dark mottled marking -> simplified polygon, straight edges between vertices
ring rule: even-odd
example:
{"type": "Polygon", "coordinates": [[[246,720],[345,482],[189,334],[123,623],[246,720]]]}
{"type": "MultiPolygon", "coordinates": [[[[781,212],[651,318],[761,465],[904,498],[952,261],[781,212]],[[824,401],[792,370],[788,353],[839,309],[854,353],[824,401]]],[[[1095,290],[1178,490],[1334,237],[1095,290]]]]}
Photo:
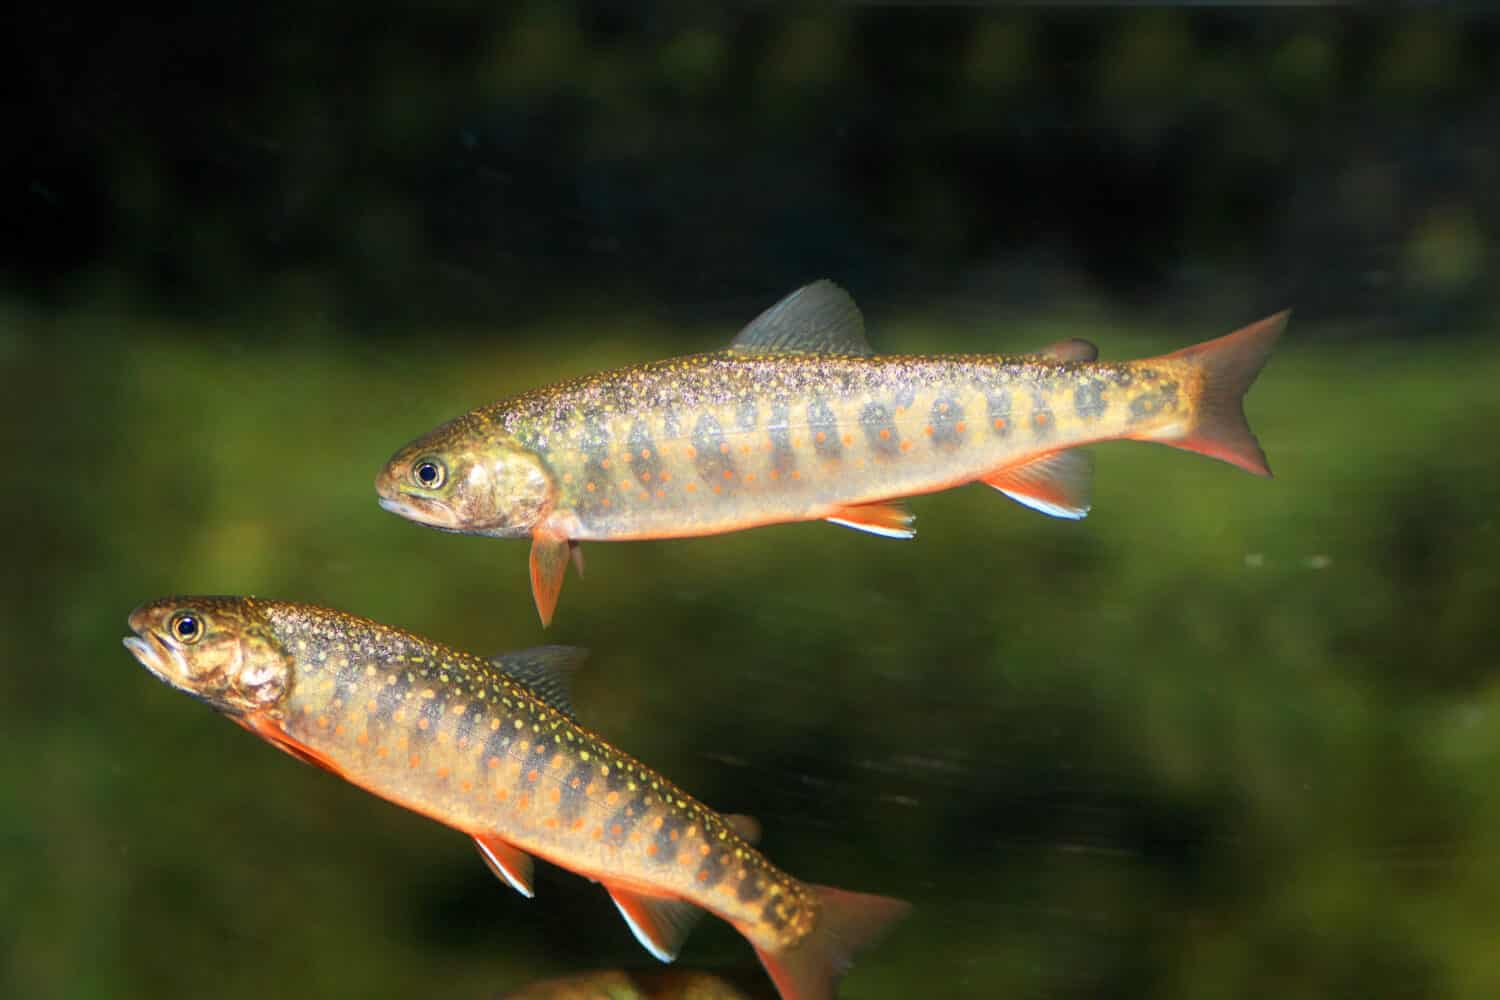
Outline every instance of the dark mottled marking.
{"type": "Polygon", "coordinates": [[[478,705],[469,703],[462,714],[456,717],[453,734],[455,743],[466,740],[471,739],[476,724],[481,713],[478,705]]]}
{"type": "Polygon", "coordinates": [[[663,820],[661,827],[654,832],[653,841],[657,849],[653,858],[656,863],[662,865],[675,865],[682,835],[685,825],[666,811],[657,813],[663,820]],[[678,835],[678,841],[671,837],[675,831],[678,835]]]}
{"type": "Polygon", "coordinates": [[[1129,405],[1130,411],[1129,422],[1134,423],[1149,419],[1167,411],[1175,409],[1178,396],[1178,384],[1174,382],[1165,382],[1153,389],[1140,392],[1132,398],[1129,405]]]}
{"type": "Polygon", "coordinates": [[[645,818],[645,813],[641,808],[639,800],[625,802],[604,821],[604,839],[617,845],[626,843],[630,834],[641,820],[645,818]],[[617,835],[614,831],[615,825],[621,829],[617,835]]]}
{"type": "Polygon", "coordinates": [[[931,438],[934,445],[944,450],[952,450],[961,444],[964,436],[958,433],[956,425],[964,420],[963,408],[952,397],[940,397],[933,402],[930,410],[929,421],[933,430],[931,438]]]}
{"type": "Polygon", "coordinates": [[[988,412],[988,420],[993,434],[1002,437],[1008,436],[1012,428],[1012,397],[1009,389],[999,388],[987,392],[988,412]]]}
{"type": "Polygon", "coordinates": [[[759,422],[757,401],[750,397],[741,401],[736,408],[735,417],[735,424],[737,429],[742,432],[752,432],[756,430],[759,422]]]}
{"type": "Polygon", "coordinates": [[[712,414],[704,413],[698,418],[693,431],[692,444],[696,451],[695,463],[700,478],[711,487],[717,485],[721,486],[734,481],[734,476],[725,477],[725,472],[733,472],[734,466],[731,456],[723,452],[722,447],[725,443],[725,437],[721,426],[712,414]]]}
{"type": "Polygon", "coordinates": [[[410,743],[414,750],[420,744],[426,744],[432,742],[442,721],[447,702],[440,694],[432,698],[418,697],[412,700],[417,704],[417,719],[408,724],[410,743]],[[428,722],[425,729],[414,723],[424,719],[428,722]]]}
{"type": "Polygon", "coordinates": [[[763,877],[757,872],[751,870],[739,884],[737,894],[740,901],[746,903],[752,902],[764,895],[766,886],[763,877]]]}
{"type": "Polygon", "coordinates": [[[915,386],[909,383],[902,383],[896,388],[892,402],[893,407],[903,411],[910,410],[915,400],[915,386]]]}
{"type": "Polygon", "coordinates": [[[785,905],[776,897],[769,897],[761,911],[760,920],[778,932],[782,930],[788,921],[791,911],[790,907],[785,905]]]}
{"type": "Polygon", "coordinates": [[[877,455],[890,457],[899,453],[899,433],[893,423],[890,412],[884,404],[871,401],[862,409],[860,419],[869,446],[877,455]]]}
{"type": "Polygon", "coordinates": [[[503,761],[509,755],[509,751],[515,732],[508,718],[502,720],[501,728],[489,732],[483,748],[482,756],[487,771],[490,758],[497,758],[503,761]]]}
{"type": "Polygon", "coordinates": [[[1134,379],[1134,375],[1130,368],[1123,367],[1111,368],[1109,373],[1112,381],[1115,386],[1121,388],[1129,388],[1133,383],[1134,379]]]}
{"type": "Polygon", "coordinates": [[[771,467],[778,476],[788,476],[797,464],[796,453],[791,443],[789,405],[785,402],[777,402],[772,404],[767,430],[773,446],[771,462],[771,467]]]}
{"type": "Polygon", "coordinates": [[[645,484],[658,482],[660,475],[661,457],[644,419],[638,417],[633,423],[628,438],[629,469],[639,488],[655,489],[645,484]]]}
{"type": "Polygon", "coordinates": [[[607,425],[595,415],[586,413],[579,428],[577,443],[585,458],[582,474],[583,482],[579,484],[579,513],[586,519],[600,515],[607,515],[608,511],[602,504],[612,491],[615,476],[603,464],[608,458],[611,445],[611,437],[607,425]],[[589,492],[584,489],[585,483],[595,483],[596,491],[589,492]]]}
{"type": "Polygon", "coordinates": [[[826,400],[817,397],[808,405],[808,428],[816,451],[821,458],[839,458],[842,452],[842,445],[839,439],[839,430],[836,417],[826,400]]]}
{"type": "Polygon", "coordinates": [[[404,702],[406,693],[410,686],[405,679],[405,672],[401,671],[396,674],[397,680],[395,684],[387,684],[382,682],[375,696],[376,704],[375,716],[381,723],[389,723],[394,713],[404,702]]]}
{"type": "Polygon", "coordinates": [[[695,879],[697,885],[701,888],[711,888],[719,883],[728,873],[729,865],[720,863],[719,859],[724,850],[721,844],[717,842],[711,845],[713,848],[708,856],[702,858],[695,879]]]}
{"type": "Polygon", "coordinates": [[[1047,438],[1052,436],[1055,430],[1055,417],[1048,404],[1046,394],[1051,388],[1050,384],[1033,388],[1033,404],[1031,416],[1032,431],[1036,438],[1047,438]]]}
{"type": "Polygon", "coordinates": [[[662,430],[661,439],[667,441],[674,441],[682,436],[679,414],[676,408],[670,407],[663,412],[662,419],[662,430]]]}
{"type": "Polygon", "coordinates": [[[596,774],[596,765],[576,760],[563,779],[560,801],[557,812],[559,823],[565,826],[570,826],[587,811],[590,801],[585,790],[596,774]]]}
{"type": "Polygon", "coordinates": [[[1103,379],[1091,378],[1079,384],[1075,390],[1075,411],[1080,418],[1087,420],[1094,420],[1102,417],[1108,407],[1103,395],[1107,385],[1103,379]]]}

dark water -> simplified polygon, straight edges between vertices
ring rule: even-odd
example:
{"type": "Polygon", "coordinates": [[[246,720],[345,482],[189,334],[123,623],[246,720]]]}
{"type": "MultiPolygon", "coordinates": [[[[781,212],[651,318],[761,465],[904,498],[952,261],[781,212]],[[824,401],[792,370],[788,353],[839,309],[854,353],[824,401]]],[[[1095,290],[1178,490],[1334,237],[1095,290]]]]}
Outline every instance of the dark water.
{"type": "MultiPolygon", "coordinates": [[[[800,878],[911,899],[915,912],[845,980],[846,997],[1490,996],[1499,991],[1500,554],[1496,321],[1497,22],[1483,14],[841,8],[824,16],[563,5],[206,12],[168,24],[29,13],[11,43],[21,109],[0,195],[8,214],[0,303],[6,573],[0,627],[0,996],[499,996],[534,982],[610,969],[656,972],[598,887],[544,865],[531,902],[495,882],[462,837],[292,761],[148,677],[118,644],[133,605],[172,592],[240,592],[327,603],[483,653],[559,641],[594,650],[574,697],[582,720],[716,807],[760,818],[767,855],[800,878]],[[862,301],[877,351],[1031,350],[1069,335],[1094,339],[1108,358],[1137,357],[1215,336],[1289,304],[1297,312],[1246,407],[1277,475],[1267,482],[1195,456],[1131,443],[1098,447],[1094,513],[1080,524],[1049,521],[977,486],[916,500],[918,539],[904,544],[814,523],[698,540],[589,546],[587,577],[568,581],[553,629],[540,630],[527,588],[525,545],[428,532],[377,509],[371,480],[394,447],[464,409],[570,374],[720,346],[764,304],[822,275],[862,301]]],[[[736,995],[767,995],[747,944],[708,920],[679,962],[736,995]]],[[[618,975],[579,995],[684,990],[701,980],[618,975]]]]}

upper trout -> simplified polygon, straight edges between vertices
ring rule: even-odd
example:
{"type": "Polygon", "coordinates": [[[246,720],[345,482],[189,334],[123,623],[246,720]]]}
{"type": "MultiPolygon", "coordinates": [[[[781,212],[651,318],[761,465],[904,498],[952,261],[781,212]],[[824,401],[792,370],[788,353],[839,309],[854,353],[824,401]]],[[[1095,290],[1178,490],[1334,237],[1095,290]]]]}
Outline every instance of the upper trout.
{"type": "Polygon", "coordinates": [[[552,619],[570,550],[583,540],[622,540],[706,535],[773,523],[822,519],[892,537],[912,538],[911,516],[897,500],[979,480],[1048,515],[1079,519],[1089,512],[1089,463],[1077,446],[1116,438],[1152,441],[1212,456],[1266,477],[1270,470],[1242,412],[1242,398],[1264,364],[1288,316],[1283,312],[1220,338],[1156,358],[1102,364],[1092,343],[1072,339],[1030,355],[874,356],[864,336],[861,314],[848,294],[826,279],[803,287],[763,313],[740,332],[727,350],[612,370],[540,389],[467,413],[399,449],[376,478],[381,506],[414,521],[449,531],[503,537],[530,537],[532,590],[544,625],[552,619]]]}
{"type": "Polygon", "coordinates": [[[784,998],[829,998],[852,956],[909,908],[904,902],[801,882],[774,866],[752,846],[759,834],[755,820],[713,811],[575,721],[566,697],[566,677],[582,658],[582,650],[548,646],[487,660],[363,618],[313,606],[241,597],[190,597],[158,600],[133,611],[126,646],[159,680],[196,697],[289,754],[472,837],[486,862],[506,882],[530,898],[533,854],[602,883],[642,945],[663,962],[673,960],[695,919],[706,909],[729,922],[749,940],[784,998]]]}

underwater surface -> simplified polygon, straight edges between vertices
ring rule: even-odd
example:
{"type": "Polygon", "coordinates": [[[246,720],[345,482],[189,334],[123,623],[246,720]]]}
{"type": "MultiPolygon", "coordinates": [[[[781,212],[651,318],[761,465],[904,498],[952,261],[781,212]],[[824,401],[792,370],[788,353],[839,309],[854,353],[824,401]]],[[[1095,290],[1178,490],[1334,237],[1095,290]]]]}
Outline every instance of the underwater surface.
{"type": "Polygon", "coordinates": [[[23,210],[0,287],[0,419],[9,455],[0,663],[0,995],[20,997],[301,996],[774,997],[749,945],[722,921],[704,920],[670,970],[644,953],[599,886],[543,863],[528,901],[489,874],[464,836],[288,758],[149,676],[120,645],[132,607],[165,594],[252,594],[338,607],[482,655],[556,642],[591,649],[572,691],[579,720],[715,808],[758,818],[765,855],[800,879],[909,900],[912,914],[854,964],[841,997],[1492,996],[1500,989],[1500,487],[1495,216],[1496,135],[1469,124],[1498,99],[1486,18],[913,11],[695,18],[664,4],[643,20],[564,4],[504,13],[393,14],[321,61],[332,23],[119,27],[114,48],[73,22],[42,24],[26,93],[46,136],[5,197],[23,210]],[[1098,444],[1092,513],[1079,523],[1045,518],[978,484],[914,499],[916,539],[898,542],[815,522],[698,538],[589,545],[548,629],[536,621],[523,542],[439,534],[379,509],[372,481],[395,448],[458,413],[540,385],[616,366],[724,347],[742,324],[794,287],[824,276],[851,289],[877,352],[1024,352],[1083,336],[1109,361],[1149,356],[1215,337],[1289,305],[1294,315],[1245,406],[1275,479],[1147,443],[1098,444]],[[125,38],[174,53],[160,35],[215,44],[157,77],[127,73],[125,38]],[[1082,144],[1090,170],[1000,169],[1005,151],[1082,144]],[[130,127],[124,150],[84,163],[130,127]]]}

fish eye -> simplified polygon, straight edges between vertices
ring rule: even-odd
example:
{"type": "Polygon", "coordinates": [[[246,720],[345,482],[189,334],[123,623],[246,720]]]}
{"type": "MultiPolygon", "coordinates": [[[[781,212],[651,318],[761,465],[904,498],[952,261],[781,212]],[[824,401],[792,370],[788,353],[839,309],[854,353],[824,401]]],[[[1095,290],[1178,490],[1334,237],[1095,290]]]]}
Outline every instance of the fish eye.
{"type": "Polygon", "coordinates": [[[174,615],[170,622],[169,629],[172,635],[181,642],[188,644],[196,643],[203,635],[203,625],[199,616],[190,611],[181,611],[174,615]]]}
{"type": "Polygon", "coordinates": [[[431,457],[425,457],[415,462],[412,468],[412,476],[415,483],[419,486],[426,489],[436,489],[442,486],[446,479],[446,470],[442,463],[431,457]]]}

